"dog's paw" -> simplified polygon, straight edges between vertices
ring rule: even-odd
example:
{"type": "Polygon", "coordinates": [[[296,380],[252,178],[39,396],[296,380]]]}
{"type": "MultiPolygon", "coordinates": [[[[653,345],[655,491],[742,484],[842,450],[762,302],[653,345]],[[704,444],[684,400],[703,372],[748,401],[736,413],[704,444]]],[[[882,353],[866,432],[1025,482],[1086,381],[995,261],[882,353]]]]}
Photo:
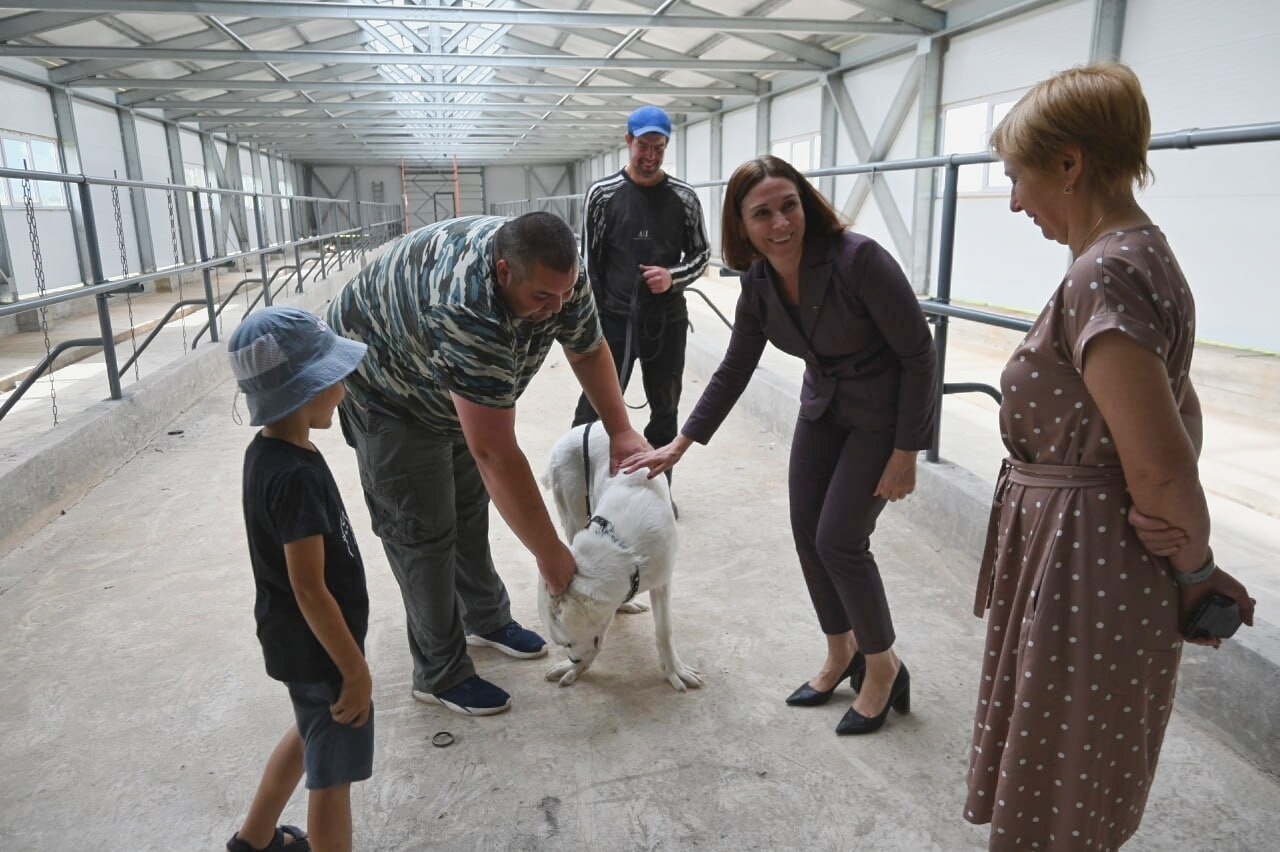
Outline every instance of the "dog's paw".
{"type": "Polygon", "coordinates": [[[704,683],[702,675],[696,670],[677,660],[675,665],[669,669],[664,666],[664,672],[669,683],[679,692],[686,692],[686,687],[693,688],[700,688],[704,683]]]}
{"type": "Polygon", "coordinates": [[[649,606],[638,601],[633,600],[619,605],[617,609],[617,613],[630,614],[637,614],[645,612],[649,610],[649,606]]]}
{"type": "Polygon", "coordinates": [[[564,687],[570,686],[575,683],[582,670],[578,665],[569,660],[565,660],[550,667],[545,674],[546,681],[558,681],[559,686],[564,687]]]}

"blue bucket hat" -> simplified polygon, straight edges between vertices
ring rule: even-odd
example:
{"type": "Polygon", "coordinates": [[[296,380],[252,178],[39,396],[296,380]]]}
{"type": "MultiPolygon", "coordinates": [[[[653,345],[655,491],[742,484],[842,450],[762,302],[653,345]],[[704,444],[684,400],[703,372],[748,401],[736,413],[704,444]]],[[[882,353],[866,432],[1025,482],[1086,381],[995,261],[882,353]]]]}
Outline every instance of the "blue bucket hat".
{"type": "Polygon", "coordinates": [[[672,132],[672,123],[666,112],[657,106],[643,106],[632,112],[628,120],[628,132],[631,136],[636,137],[655,132],[669,138],[672,132]]]}
{"type": "Polygon", "coordinates": [[[245,317],[228,340],[229,357],[239,390],[245,394],[253,427],[274,423],[295,412],[325,390],[341,381],[357,368],[367,349],[366,344],[340,337],[315,315],[292,307],[267,307],[245,317]]]}

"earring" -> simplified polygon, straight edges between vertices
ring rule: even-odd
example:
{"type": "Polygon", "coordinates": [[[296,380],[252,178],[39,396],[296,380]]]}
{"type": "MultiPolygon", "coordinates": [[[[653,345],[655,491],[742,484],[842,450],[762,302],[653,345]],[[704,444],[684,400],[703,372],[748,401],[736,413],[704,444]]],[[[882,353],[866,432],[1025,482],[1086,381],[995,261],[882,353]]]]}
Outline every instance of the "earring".
{"type": "Polygon", "coordinates": [[[1072,195],[1074,192],[1074,186],[1071,184],[1066,184],[1063,189],[1063,195],[1072,195]]]}

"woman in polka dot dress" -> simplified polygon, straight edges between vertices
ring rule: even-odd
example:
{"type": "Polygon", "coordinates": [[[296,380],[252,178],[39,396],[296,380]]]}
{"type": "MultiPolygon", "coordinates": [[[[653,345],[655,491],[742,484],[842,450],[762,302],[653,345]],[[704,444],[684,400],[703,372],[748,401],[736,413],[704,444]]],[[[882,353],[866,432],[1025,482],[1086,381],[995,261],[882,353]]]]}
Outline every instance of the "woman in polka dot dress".
{"type": "Polygon", "coordinates": [[[1171,708],[1182,644],[1180,625],[1197,602],[1212,590],[1236,599],[1250,624],[1253,604],[1239,582],[1210,566],[1208,511],[1197,475],[1200,405],[1188,377],[1195,332],[1194,298],[1164,236],[1136,203],[1132,188],[1146,183],[1150,118],[1139,81],[1123,64],[1103,63],[1064,72],[1031,88],[993,132],[991,143],[1012,182],[1011,211],[1026,213],[1048,238],[1069,246],[1075,261],[1002,374],[1001,432],[1010,454],[999,476],[974,613],[990,612],[964,810],[967,821],[991,825],[990,849],[1108,850],[1118,848],[1139,826],[1171,708]]]}

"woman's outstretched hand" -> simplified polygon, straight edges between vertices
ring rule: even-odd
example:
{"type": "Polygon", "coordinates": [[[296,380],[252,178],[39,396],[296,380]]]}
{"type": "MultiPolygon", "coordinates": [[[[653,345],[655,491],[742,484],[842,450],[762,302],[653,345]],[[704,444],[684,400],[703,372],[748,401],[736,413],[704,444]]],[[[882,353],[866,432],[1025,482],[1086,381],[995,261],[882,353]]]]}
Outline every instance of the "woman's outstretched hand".
{"type": "Polygon", "coordinates": [[[648,478],[653,478],[673,468],[679,461],[692,442],[681,434],[670,443],[657,449],[633,454],[622,462],[619,470],[624,473],[631,473],[638,469],[649,468],[648,478]]]}

